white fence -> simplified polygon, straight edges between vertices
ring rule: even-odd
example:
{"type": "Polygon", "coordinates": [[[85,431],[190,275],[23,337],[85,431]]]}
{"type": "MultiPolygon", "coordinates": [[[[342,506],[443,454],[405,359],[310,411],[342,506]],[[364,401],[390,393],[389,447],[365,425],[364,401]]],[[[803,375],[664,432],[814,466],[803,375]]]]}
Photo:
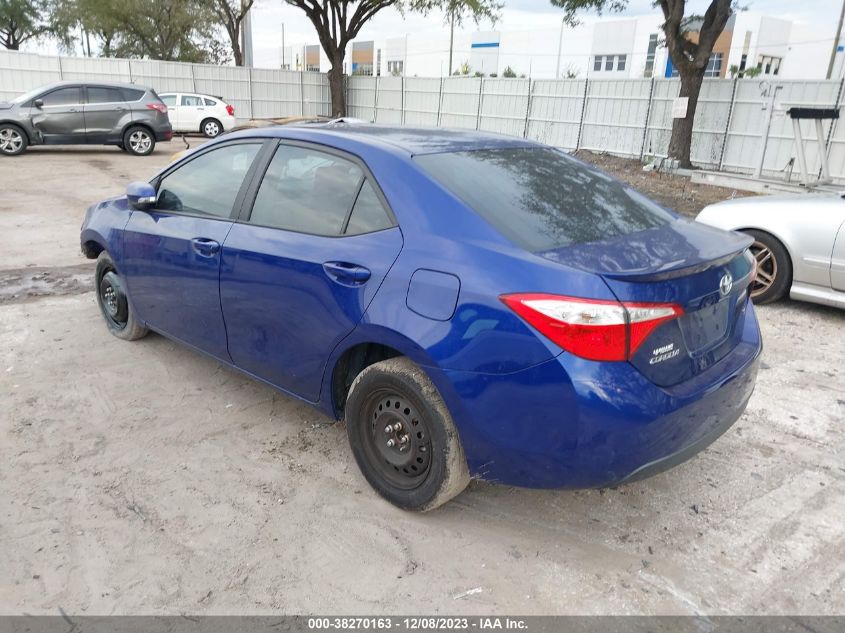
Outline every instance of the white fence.
{"type": "MultiPolygon", "coordinates": [[[[529,138],[570,150],[585,149],[635,157],[666,157],[672,124],[672,104],[681,89],[679,79],[585,79],[543,80],[455,77],[442,78],[354,77],[348,79],[349,115],[380,123],[399,123],[485,130],[529,138]]],[[[691,155],[693,162],[702,167],[740,173],[753,173],[757,165],[767,118],[768,97],[762,94],[760,80],[707,79],[704,83],[696,114],[691,155]]],[[[844,99],[842,81],[769,81],[771,85],[783,86],[778,93],[763,165],[764,175],[783,177],[783,170],[795,154],[792,123],[782,110],[790,106],[839,107],[844,99]]],[[[827,121],[824,128],[832,176],[845,182],[845,123],[827,121]]],[[[801,123],[804,139],[813,143],[807,154],[810,172],[819,171],[815,126],[810,120],[801,123]]]]}
{"type": "MultiPolygon", "coordinates": [[[[672,123],[672,103],[680,88],[678,79],[585,79],[541,80],[463,77],[433,78],[352,76],[347,79],[348,115],[380,123],[477,129],[525,137],[570,150],[582,148],[641,158],[666,155],[672,123]]],[[[182,90],[223,96],[234,105],[239,118],[330,114],[330,95],[325,74],[142,60],[54,57],[0,50],[0,101],[43,84],[62,79],[105,79],[149,85],[160,92],[182,90]]],[[[768,98],[762,95],[759,80],[707,79],[704,83],[696,115],[691,160],[702,167],[749,174],[755,170],[766,123],[768,98]]],[[[780,106],[810,106],[839,107],[845,98],[841,81],[776,81],[768,82],[782,87],[776,99],[780,106]]],[[[773,117],[764,164],[764,174],[777,177],[795,154],[791,121],[781,113],[773,117]]],[[[826,122],[824,128],[832,176],[845,182],[845,122],[826,122]]],[[[815,144],[808,152],[808,165],[812,172],[820,169],[815,144]]],[[[815,126],[810,122],[801,123],[805,140],[815,141],[815,126]]]]}
{"type": "Polygon", "coordinates": [[[236,115],[239,119],[278,117],[294,115],[330,115],[330,96],[326,77],[320,73],[248,68],[150,60],[63,57],[47,56],[0,50],[0,100],[6,100],[31,89],[50,82],[62,80],[103,80],[135,83],[152,87],[158,92],[177,91],[199,92],[223,97],[235,107],[236,115]]]}

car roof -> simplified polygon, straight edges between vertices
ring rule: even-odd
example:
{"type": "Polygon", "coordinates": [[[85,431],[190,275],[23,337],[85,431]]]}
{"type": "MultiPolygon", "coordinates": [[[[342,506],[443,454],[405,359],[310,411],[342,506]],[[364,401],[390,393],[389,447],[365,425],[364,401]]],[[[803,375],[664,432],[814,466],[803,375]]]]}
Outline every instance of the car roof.
{"type": "Polygon", "coordinates": [[[148,86],[131,83],[94,80],[95,81],[87,81],[83,80],[77,81],[66,80],[49,83],[41,87],[41,90],[45,90],[59,88],[69,86],[95,86],[121,88],[127,88],[147,91],[151,90],[148,86]]]}
{"type": "Polygon", "coordinates": [[[487,149],[542,147],[539,143],[521,138],[463,129],[437,128],[424,128],[336,122],[292,124],[276,127],[265,127],[239,132],[237,135],[286,138],[346,147],[355,146],[398,150],[411,155],[418,155],[487,149]]]}

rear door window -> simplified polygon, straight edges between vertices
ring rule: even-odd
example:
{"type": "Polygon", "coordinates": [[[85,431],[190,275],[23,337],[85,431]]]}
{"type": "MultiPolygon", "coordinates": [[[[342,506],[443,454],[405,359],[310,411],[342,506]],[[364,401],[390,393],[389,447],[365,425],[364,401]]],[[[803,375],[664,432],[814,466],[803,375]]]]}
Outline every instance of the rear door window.
{"type": "Polygon", "coordinates": [[[198,156],[166,175],[159,184],[156,206],[159,210],[209,215],[225,218],[231,217],[235,200],[252,163],[261,147],[261,143],[239,143],[221,147],[198,156]]]}
{"type": "Polygon", "coordinates": [[[277,149],[269,165],[259,188],[249,221],[256,224],[316,235],[336,236],[341,234],[345,222],[360,187],[364,172],[355,163],[332,154],[296,146],[281,145],[277,149]]]}
{"type": "Polygon", "coordinates": [[[194,107],[203,105],[202,98],[195,95],[182,95],[181,100],[181,106],[194,106],[194,107]]]}
{"type": "Polygon", "coordinates": [[[486,149],[473,151],[419,155],[414,160],[436,180],[458,197],[508,239],[529,251],[538,252],[574,244],[598,241],[663,225],[673,220],[671,214],[625,185],[555,149],[538,147],[530,148],[486,149]]]}
{"type": "Polygon", "coordinates": [[[392,223],[386,211],[373,187],[369,182],[365,181],[355,202],[344,235],[354,235],[374,232],[391,227],[392,223]]]}
{"type": "Polygon", "coordinates": [[[122,92],[117,88],[103,87],[99,87],[89,86],[87,89],[87,103],[91,104],[110,103],[119,103],[123,102],[122,92]]]}
{"type": "Polygon", "coordinates": [[[122,95],[124,100],[128,102],[132,102],[140,100],[144,96],[145,92],[144,90],[128,88],[121,88],[122,95]]]}

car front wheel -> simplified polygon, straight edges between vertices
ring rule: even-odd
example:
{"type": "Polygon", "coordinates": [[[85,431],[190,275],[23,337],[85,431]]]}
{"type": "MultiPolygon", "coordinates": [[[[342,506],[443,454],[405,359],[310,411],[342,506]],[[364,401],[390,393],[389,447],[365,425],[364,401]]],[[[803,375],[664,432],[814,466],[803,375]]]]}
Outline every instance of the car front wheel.
{"type": "Polygon", "coordinates": [[[756,230],[746,230],[745,233],[755,240],[750,249],[757,262],[757,275],[751,289],[751,299],[757,304],[765,304],[774,302],[783,298],[789,290],[792,278],[792,266],[789,254],[781,242],[769,233],[756,230]]]}
{"type": "Polygon", "coordinates": [[[10,156],[14,156],[23,152],[27,146],[27,139],[25,134],[18,126],[10,124],[0,124],[0,154],[10,156]]]}
{"type": "Polygon", "coordinates": [[[364,476],[375,490],[387,500],[403,509],[424,511],[436,508],[459,494],[467,485],[470,479],[466,461],[457,431],[445,404],[435,386],[420,368],[407,358],[397,357],[376,363],[364,369],[353,382],[345,407],[348,437],[354,456],[364,476]]]}
{"type": "Polygon", "coordinates": [[[155,139],[150,131],[146,128],[138,126],[130,127],[125,133],[123,140],[123,146],[128,153],[139,156],[145,156],[151,154],[155,147],[155,139]]]}
{"type": "Polygon", "coordinates": [[[128,301],[123,280],[117,271],[111,258],[105,250],[98,255],[95,277],[98,304],[109,331],[118,338],[129,341],[140,339],[148,333],[147,329],[138,322],[128,301]]]}

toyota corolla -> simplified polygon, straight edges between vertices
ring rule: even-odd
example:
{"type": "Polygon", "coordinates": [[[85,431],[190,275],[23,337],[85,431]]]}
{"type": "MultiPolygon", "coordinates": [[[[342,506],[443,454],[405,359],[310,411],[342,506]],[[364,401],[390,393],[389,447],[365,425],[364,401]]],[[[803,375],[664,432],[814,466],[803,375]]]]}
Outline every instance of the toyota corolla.
{"type": "Polygon", "coordinates": [[[609,486],[646,477],[682,462],[722,435],[744,411],[755,382],[762,339],[748,293],[756,271],[749,238],[682,219],[612,178],[551,147],[521,139],[462,131],[393,128],[335,122],[238,131],[191,151],[148,182],[130,183],[125,194],[89,208],[81,232],[82,252],[96,260],[96,290],[102,315],[112,335],[134,341],[153,329],[345,421],[352,452],[365,478],[379,494],[404,509],[430,510],[458,494],[473,477],[519,486],[561,488],[609,486]]]}

